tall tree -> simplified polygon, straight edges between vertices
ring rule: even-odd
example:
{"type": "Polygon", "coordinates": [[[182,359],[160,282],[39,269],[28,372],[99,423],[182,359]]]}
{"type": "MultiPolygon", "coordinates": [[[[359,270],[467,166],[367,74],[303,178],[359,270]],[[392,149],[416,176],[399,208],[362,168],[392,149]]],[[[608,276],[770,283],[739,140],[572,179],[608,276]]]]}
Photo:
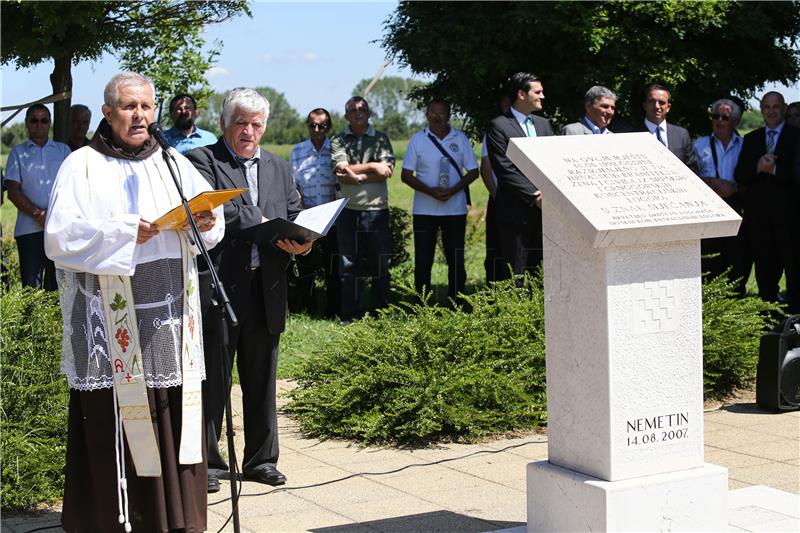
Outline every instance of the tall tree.
{"type": "Polygon", "coordinates": [[[730,1],[686,2],[673,0],[654,2],[623,1],[601,2],[401,2],[385,25],[383,45],[387,52],[416,72],[434,75],[434,82],[412,93],[419,100],[435,95],[444,96],[471,118],[468,127],[476,134],[497,111],[503,82],[514,71],[532,71],[542,78],[545,91],[545,113],[562,124],[576,120],[583,114],[582,96],[591,85],[604,84],[619,93],[618,112],[638,122],[643,115],[641,107],[643,89],[656,81],[670,86],[675,101],[669,118],[699,133],[708,129],[707,106],[712,100],[732,93],[748,100],[767,82],[792,83],[800,76],[800,55],[797,48],[800,25],[800,2],[750,2],[730,1]]]}
{"type": "MultiPolygon", "coordinates": [[[[71,66],[81,61],[98,59],[104,52],[119,53],[131,49],[152,49],[157,46],[159,33],[169,31],[173,36],[200,35],[193,32],[197,26],[222,22],[242,13],[251,14],[246,0],[223,0],[211,2],[198,2],[182,0],[161,0],[156,2],[134,1],[29,2],[4,2],[1,10],[5,23],[0,38],[0,60],[4,64],[12,63],[18,68],[27,68],[52,59],[55,66],[50,77],[53,94],[71,92],[73,84],[71,66]]],[[[71,99],[67,98],[54,104],[54,139],[65,141],[68,134],[68,119],[71,99]]],[[[180,64],[171,64],[171,68],[178,70],[186,68],[180,64]]]]}

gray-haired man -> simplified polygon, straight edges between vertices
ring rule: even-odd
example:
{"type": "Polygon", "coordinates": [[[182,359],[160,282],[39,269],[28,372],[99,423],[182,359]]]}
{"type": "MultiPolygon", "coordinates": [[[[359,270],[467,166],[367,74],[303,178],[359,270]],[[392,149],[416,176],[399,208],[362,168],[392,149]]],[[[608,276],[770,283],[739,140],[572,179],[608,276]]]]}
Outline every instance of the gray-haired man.
{"type": "MultiPolygon", "coordinates": [[[[709,108],[712,132],[695,140],[694,145],[698,166],[698,174],[709,187],[738,213],[743,215],[742,200],[734,175],[735,170],[743,144],[743,139],[736,130],[742,114],[741,107],[731,99],[724,98],[714,101],[709,108]]],[[[745,225],[743,224],[737,236],[702,240],[702,270],[713,277],[720,275],[728,268],[731,281],[739,279],[738,292],[743,296],[745,292],[745,286],[752,264],[744,236],[745,225]]]]}
{"type": "Polygon", "coordinates": [[[602,134],[609,134],[613,133],[608,127],[613,119],[615,112],[617,96],[608,88],[601,86],[593,86],[587,92],[584,98],[585,110],[585,115],[580,121],[569,124],[562,129],[562,135],[579,135],[602,134]]]}
{"type": "MultiPolygon", "coordinates": [[[[226,235],[220,245],[215,248],[212,258],[240,324],[228,330],[226,375],[230,376],[234,353],[236,357],[243,397],[245,444],[242,470],[246,478],[272,485],[284,484],[287,478],[276,468],[279,453],[276,402],[276,371],[280,336],[285,326],[287,303],[286,267],[290,254],[305,254],[313,244],[284,240],[273,243],[254,243],[241,235],[243,230],[274,218],[294,219],[301,210],[300,197],[294,184],[290,163],[259,147],[269,114],[269,102],[253,89],[238,88],[226,94],[220,121],[222,136],[215,144],[191,150],[186,156],[215,189],[244,188],[248,190],[225,204],[226,235]]],[[[207,292],[209,284],[201,273],[200,285],[202,303],[206,312],[203,326],[207,376],[204,392],[204,405],[208,451],[208,492],[219,491],[219,477],[228,470],[227,460],[220,454],[218,443],[228,388],[222,379],[223,361],[220,344],[224,335],[219,326],[219,318],[207,308],[211,297],[207,292]]]]}

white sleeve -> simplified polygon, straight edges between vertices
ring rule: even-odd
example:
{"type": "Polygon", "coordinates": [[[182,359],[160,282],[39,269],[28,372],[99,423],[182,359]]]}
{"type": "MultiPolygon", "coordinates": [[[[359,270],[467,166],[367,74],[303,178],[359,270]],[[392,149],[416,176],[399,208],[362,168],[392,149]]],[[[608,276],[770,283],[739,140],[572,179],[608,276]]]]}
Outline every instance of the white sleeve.
{"type": "Polygon", "coordinates": [[[85,148],[70,155],[60,167],[52,191],[45,224],[45,251],[48,257],[54,261],[58,267],[66,270],[87,272],[100,275],[133,275],[135,268],[133,260],[140,216],[135,214],[126,214],[112,217],[108,216],[107,190],[98,190],[88,185],[86,155],[89,148],[85,148]]]}

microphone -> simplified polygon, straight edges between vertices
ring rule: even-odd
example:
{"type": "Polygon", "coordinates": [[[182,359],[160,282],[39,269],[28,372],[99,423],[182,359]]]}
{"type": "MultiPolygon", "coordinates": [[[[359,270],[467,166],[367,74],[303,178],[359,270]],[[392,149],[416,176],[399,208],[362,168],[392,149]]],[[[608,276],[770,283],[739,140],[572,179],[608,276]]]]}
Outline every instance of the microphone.
{"type": "Polygon", "coordinates": [[[163,133],[163,129],[160,123],[154,122],[149,124],[148,128],[148,132],[156,141],[165,152],[168,152],[171,146],[166,139],[163,133]]]}

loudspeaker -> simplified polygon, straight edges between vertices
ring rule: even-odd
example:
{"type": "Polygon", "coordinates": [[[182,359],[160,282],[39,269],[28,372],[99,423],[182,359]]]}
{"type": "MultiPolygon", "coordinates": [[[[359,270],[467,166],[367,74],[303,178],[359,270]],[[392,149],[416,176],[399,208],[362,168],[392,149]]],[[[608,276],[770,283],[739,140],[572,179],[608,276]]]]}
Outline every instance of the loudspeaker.
{"type": "Polygon", "coordinates": [[[756,386],[756,402],[762,408],[775,411],[788,411],[800,409],[800,315],[793,315],[784,320],[779,332],[767,334],[761,337],[756,386]]]}

